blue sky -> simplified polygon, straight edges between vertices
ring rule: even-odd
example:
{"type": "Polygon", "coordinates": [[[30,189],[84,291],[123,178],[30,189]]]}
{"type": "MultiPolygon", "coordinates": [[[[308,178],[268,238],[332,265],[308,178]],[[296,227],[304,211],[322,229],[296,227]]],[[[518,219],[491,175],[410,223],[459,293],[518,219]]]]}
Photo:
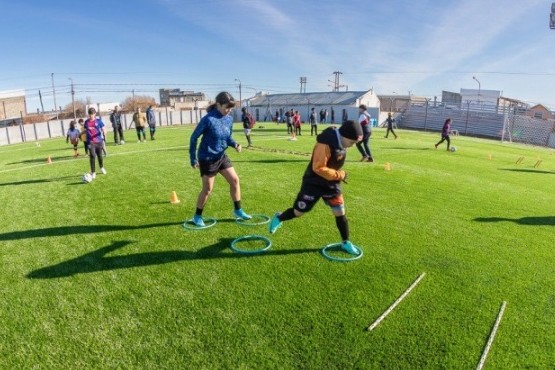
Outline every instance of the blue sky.
{"type": "Polygon", "coordinates": [[[252,95],[257,89],[274,93],[299,92],[299,77],[307,76],[306,91],[331,91],[330,82],[334,71],[342,71],[340,82],[351,90],[365,90],[373,87],[378,94],[414,94],[428,97],[441,96],[441,90],[459,92],[461,88],[479,88],[473,76],[479,79],[482,90],[501,90],[505,96],[555,108],[555,31],[548,26],[551,2],[541,0],[447,0],[443,1],[295,0],[154,0],[77,2],[68,0],[0,0],[2,19],[0,26],[2,57],[0,61],[0,90],[26,89],[29,111],[39,108],[38,91],[42,93],[45,109],[53,108],[52,72],[56,89],[57,106],[70,102],[70,77],[75,84],[76,98],[90,97],[93,102],[110,102],[122,100],[134,90],[136,94],[150,95],[158,99],[157,88],[167,87],[204,92],[210,97],[225,89],[238,97],[237,79],[242,80],[243,96],[252,95]]]}

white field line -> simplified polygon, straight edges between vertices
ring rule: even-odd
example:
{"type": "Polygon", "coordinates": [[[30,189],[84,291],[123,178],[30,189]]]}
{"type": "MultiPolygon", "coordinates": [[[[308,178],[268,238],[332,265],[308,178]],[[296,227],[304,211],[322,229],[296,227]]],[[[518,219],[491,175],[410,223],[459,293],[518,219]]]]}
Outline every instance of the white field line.
{"type": "Polygon", "coordinates": [[[371,331],[379,325],[383,319],[385,319],[405,297],[410,293],[419,282],[423,279],[426,274],[424,271],[413,283],[391,306],[375,321],[366,329],[369,331],[371,331]]]}
{"type": "Polygon", "coordinates": [[[491,332],[487,343],[485,347],[479,363],[477,367],[477,370],[481,370],[483,367],[490,349],[495,338],[495,336],[499,326],[506,307],[506,301],[503,301],[502,305],[499,312],[495,323],[493,328],[491,332]]]}
{"type": "MultiPolygon", "coordinates": [[[[113,154],[109,153],[108,157],[117,156],[129,155],[132,154],[145,153],[157,151],[172,150],[178,148],[188,149],[190,145],[178,145],[180,146],[175,146],[159,148],[154,148],[116,153],[113,154]]],[[[69,163],[74,161],[74,158],[69,158],[67,159],[63,159],[59,161],[54,162],[50,164],[46,163],[46,158],[44,163],[10,169],[0,170],[0,173],[4,173],[16,171],[21,170],[25,170],[43,166],[53,165],[63,163],[69,163]]],[[[271,138],[261,138],[256,141],[271,141],[276,139],[275,135],[271,138]]],[[[83,158],[88,158],[88,156],[83,156],[83,158]]],[[[136,145],[141,145],[140,143],[136,145]]],[[[28,147],[24,149],[29,149],[28,147]]],[[[71,148],[67,149],[70,150],[71,148]]]]}

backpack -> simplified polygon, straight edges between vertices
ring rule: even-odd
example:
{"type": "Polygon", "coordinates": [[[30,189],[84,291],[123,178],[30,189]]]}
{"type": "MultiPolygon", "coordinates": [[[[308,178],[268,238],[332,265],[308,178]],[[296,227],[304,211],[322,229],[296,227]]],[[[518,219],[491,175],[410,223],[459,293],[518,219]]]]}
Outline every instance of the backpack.
{"type": "Polygon", "coordinates": [[[251,113],[247,113],[247,118],[249,122],[249,128],[251,128],[251,129],[256,125],[256,121],[251,113]]]}

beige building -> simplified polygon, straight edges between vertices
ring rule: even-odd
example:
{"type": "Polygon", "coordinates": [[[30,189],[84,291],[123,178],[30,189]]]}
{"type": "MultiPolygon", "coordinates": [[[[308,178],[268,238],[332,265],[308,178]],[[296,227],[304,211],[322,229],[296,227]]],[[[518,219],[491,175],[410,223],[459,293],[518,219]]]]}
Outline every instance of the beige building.
{"type": "Polygon", "coordinates": [[[26,109],[25,90],[14,90],[12,91],[4,91],[0,92],[0,120],[15,119],[21,117],[21,114],[26,115],[26,109]]]}

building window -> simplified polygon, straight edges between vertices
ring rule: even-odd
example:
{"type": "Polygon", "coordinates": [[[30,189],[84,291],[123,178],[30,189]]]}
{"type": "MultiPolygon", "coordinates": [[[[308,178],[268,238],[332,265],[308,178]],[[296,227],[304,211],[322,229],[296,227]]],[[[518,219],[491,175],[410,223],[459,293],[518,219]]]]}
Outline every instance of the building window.
{"type": "Polygon", "coordinates": [[[543,117],[543,113],[541,112],[534,112],[534,118],[542,119],[543,117]]]}

